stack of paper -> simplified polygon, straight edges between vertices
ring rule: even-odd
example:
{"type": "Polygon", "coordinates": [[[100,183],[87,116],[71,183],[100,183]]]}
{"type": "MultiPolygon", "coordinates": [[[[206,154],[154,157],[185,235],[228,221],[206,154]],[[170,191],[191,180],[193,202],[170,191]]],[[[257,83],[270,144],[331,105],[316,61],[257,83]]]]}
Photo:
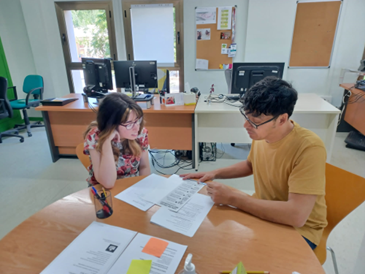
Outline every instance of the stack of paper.
{"type": "Polygon", "coordinates": [[[93,222],[67,247],[40,273],[43,274],[73,273],[78,274],[101,274],[112,273],[122,274],[131,273],[129,269],[147,268],[150,263],[150,270],[146,273],[163,274],[175,272],[187,248],[187,246],[164,240],[159,239],[122,228],[101,223],[93,222]],[[162,242],[166,243],[162,250],[160,244],[162,242]],[[138,260],[144,260],[151,261],[144,263],[138,260]],[[149,253],[144,249],[149,249],[149,253]]]}

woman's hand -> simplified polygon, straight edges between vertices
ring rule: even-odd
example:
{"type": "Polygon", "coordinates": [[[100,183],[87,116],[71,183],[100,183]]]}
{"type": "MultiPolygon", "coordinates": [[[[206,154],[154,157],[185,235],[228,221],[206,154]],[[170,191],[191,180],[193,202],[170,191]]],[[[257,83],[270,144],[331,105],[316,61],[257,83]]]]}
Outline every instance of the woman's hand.
{"type": "Polygon", "coordinates": [[[114,130],[108,137],[109,142],[113,141],[116,137],[118,143],[119,141],[120,143],[120,135],[118,131],[116,130],[114,130]]]}

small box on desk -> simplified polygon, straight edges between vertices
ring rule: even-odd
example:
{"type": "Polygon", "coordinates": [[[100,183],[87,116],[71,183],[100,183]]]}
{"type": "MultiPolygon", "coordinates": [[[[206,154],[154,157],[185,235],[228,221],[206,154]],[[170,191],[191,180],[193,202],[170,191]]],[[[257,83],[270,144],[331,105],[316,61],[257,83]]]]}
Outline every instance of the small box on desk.
{"type": "Polygon", "coordinates": [[[78,100],[78,98],[49,98],[51,99],[46,99],[41,101],[42,105],[45,106],[62,106],[72,102],[78,100]]]}

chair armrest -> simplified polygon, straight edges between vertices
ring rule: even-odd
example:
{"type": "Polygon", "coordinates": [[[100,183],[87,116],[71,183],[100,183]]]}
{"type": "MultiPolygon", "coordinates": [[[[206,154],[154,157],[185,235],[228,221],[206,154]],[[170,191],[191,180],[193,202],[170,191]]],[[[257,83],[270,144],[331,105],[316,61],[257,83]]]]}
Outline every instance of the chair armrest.
{"type": "Polygon", "coordinates": [[[5,100],[6,99],[0,99],[0,113],[6,113],[7,111],[5,107],[5,102],[4,104],[5,100]]]}
{"type": "Polygon", "coordinates": [[[12,87],[8,87],[8,89],[12,89],[13,91],[13,92],[15,99],[9,99],[9,101],[19,100],[18,99],[17,93],[16,86],[10,86],[12,87]]]}
{"type": "Polygon", "coordinates": [[[43,87],[38,87],[33,89],[27,94],[26,99],[26,106],[28,106],[29,98],[32,93],[37,90],[41,90],[40,95],[41,93],[40,98],[41,101],[42,99],[43,87]]]}

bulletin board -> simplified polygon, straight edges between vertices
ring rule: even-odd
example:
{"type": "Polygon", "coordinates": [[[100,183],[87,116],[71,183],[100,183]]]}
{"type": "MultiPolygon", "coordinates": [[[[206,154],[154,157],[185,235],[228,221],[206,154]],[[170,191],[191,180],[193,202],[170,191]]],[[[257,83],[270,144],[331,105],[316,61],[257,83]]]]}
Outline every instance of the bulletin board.
{"type": "MultiPolygon", "coordinates": [[[[219,14],[218,7],[215,7],[216,13],[216,23],[205,24],[199,24],[198,19],[196,19],[196,28],[195,32],[196,48],[196,60],[208,60],[208,70],[214,70],[223,69],[222,65],[226,65],[232,64],[232,57],[228,57],[228,54],[222,54],[222,44],[227,44],[227,51],[229,51],[229,46],[234,42],[235,36],[235,25],[236,7],[229,7],[232,11],[231,16],[232,20],[230,29],[224,29],[220,30],[218,26],[219,20],[218,16],[219,14]]],[[[205,70],[198,66],[196,63],[196,70],[205,70]]],[[[201,8],[196,7],[196,10],[201,8]]]]}
{"type": "Polygon", "coordinates": [[[329,67],[339,17],[342,1],[338,0],[336,1],[316,2],[298,2],[292,44],[289,67],[329,67]]]}

